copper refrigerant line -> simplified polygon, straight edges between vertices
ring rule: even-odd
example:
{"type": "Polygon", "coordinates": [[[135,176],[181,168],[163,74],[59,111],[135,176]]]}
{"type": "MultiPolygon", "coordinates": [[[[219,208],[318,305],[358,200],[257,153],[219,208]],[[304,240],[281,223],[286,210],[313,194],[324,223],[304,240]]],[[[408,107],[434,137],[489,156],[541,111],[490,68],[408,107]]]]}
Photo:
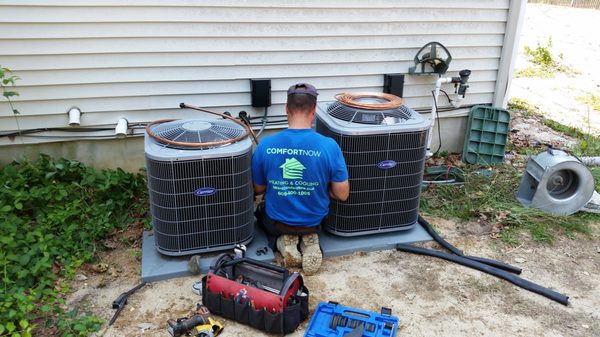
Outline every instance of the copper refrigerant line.
{"type": "MultiPolygon", "coordinates": [[[[233,121],[243,127],[245,131],[243,134],[235,138],[221,141],[200,143],[192,143],[175,141],[163,138],[155,134],[151,128],[155,125],[173,121],[175,119],[170,119],[154,121],[147,125],[146,130],[149,136],[160,142],[171,145],[190,147],[211,147],[229,144],[241,141],[249,135],[253,138],[254,142],[258,145],[258,140],[248,120],[240,121],[226,114],[208,109],[181,103],[179,108],[187,108],[216,115],[233,121]]],[[[336,100],[345,105],[357,108],[369,110],[386,110],[399,108],[402,104],[402,98],[391,94],[371,92],[358,92],[356,93],[342,93],[335,95],[336,100]],[[365,102],[360,99],[371,98],[383,101],[384,102],[365,102]]]]}
{"type": "Polygon", "coordinates": [[[199,143],[180,142],[166,139],[157,135],[152,131],[151,127],[158,124],[174,121],[175,119],[160,120],[149,123],[146,127],[146,131],[148,135],[160,142],[173,145],[188,147],[211,147],[230,144],[238,142],[244,139],[249,135],[252,136],[256,144],[259,144],[254,133],[250,127],[244,123],[226,114],[219,112],[199,107],[192,106],[181,102],[180,108],[187,108],[212,114],[231,120],[240,125],[244,128],[244,133],[235,138],[220,141],[199,143]]]}
{"type": "Polygon", "coordinates": [[[334,96],[336,100],[343,104],[351,107],[369,110],[387,110],[399,108],[402,104],[402,99],[399,97],[391,94],[370,92],[359,92],[355,93],[341,93],[334,96]],[[374,98],[385,102],[376,102],[360,101],[366,98],[374,98]]]}
{"type": "MultiPolygon", "coordinates": [[[[160,142],[172,145],[191,147],[211,147],[229,144],[238,142],[250,135],[256,144],[258,144],[257,138],[248,121],[240,121],[226,114],[204,108],[193,106],[184,103],[180,103],[180,108],[187,108],[212,114],[231,120],[243,127],[245,131],[242,135],[232,139],[214,142],[198,143],[179,142],[163,138],[153,133],[151,127],[155,125],[173,121],[173,119],[167,120],[160,120],[152,122],[146,126],[146,130],[148,135],[160,142]]],[[[386,110],[399,108],[403,102],[401,98],[392,94],[371,92],[358,92],[356,93],[342,93],[335,95],[336,100],[345,105],[357,108],[369,110],[386,110]],[[383,102],[361,101],[366,98],[376,99],[383,102]]]]}

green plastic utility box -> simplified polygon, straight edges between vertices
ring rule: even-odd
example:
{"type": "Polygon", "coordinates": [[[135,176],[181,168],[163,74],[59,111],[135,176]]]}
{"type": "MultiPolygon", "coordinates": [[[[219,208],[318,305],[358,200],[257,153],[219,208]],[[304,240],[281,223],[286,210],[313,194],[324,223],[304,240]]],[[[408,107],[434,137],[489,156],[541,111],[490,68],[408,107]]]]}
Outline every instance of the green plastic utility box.
{"type": "Polygon", "coordinates": [[[500,108],[481,105],[473,106],[470,111],[462,156],[463,162],[470,164],[478,164],[489,165],[498,164],[503,162],[509,129],[510,115],[507,110],[500,108]]]}

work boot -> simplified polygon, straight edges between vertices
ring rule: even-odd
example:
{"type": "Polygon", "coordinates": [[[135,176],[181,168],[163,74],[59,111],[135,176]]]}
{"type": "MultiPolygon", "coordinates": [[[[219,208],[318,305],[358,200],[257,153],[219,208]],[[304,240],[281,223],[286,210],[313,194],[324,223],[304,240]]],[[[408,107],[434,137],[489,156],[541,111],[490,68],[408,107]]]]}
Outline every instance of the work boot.
{"type": "Polygon", "coordinates": [[[317,272],[321,265],[322,261],[322,253],[319,244],[318,234],[311,234],[302,236],[300,244],[300,251],[302,254],[302,266],[303,272],[307,275],[311,275],[317,272]]]}
{"type": "Polygon", "coordinates": [[[193,255],[188,262],[188,271],[194,275],[198,275],[201,274],[201,265],[200,267],[201,257],[198,255],[193,255]]]}
{"type": "Polygon", "coordinates": [[[278,251],[282,254],[283,258],[283,262],[285,267],[302,267],[302,257],[298,249],[299,236],[293,235],[282,235],[277,238],[276,246],[278,251]]]}

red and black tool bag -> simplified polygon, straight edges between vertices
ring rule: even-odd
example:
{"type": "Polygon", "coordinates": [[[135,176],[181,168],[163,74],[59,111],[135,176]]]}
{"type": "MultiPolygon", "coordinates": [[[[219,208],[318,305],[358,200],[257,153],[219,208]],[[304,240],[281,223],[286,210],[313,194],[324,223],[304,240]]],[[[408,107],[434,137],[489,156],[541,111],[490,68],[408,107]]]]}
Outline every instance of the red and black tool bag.
{"type": "Polygon", "coordinates": [[[286,269],[275,265],[248,258],[236,258],[231,254],[222,254],[216,258],[210,271],[203,279],[202,303],[212,312],[268,332],[277,333],[291,333],[308,317],[308,310],[309,290],[304,286],[302,277],[298,272],[291,273],[286,269]]]}

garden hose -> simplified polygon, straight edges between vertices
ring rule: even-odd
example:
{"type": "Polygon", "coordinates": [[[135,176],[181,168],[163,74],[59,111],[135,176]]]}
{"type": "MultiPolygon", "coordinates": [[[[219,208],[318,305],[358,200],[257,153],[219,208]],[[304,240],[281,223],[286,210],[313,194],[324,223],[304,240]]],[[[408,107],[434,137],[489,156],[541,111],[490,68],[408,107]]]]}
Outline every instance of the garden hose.
{"type": "Polygon", "coordinates": [[[433,166],[426,168],[424,174],[422,184],[456,184],[464,182],[464,177],[460,169],[452,166],[441,165],[439,166],[433,166]]]}

